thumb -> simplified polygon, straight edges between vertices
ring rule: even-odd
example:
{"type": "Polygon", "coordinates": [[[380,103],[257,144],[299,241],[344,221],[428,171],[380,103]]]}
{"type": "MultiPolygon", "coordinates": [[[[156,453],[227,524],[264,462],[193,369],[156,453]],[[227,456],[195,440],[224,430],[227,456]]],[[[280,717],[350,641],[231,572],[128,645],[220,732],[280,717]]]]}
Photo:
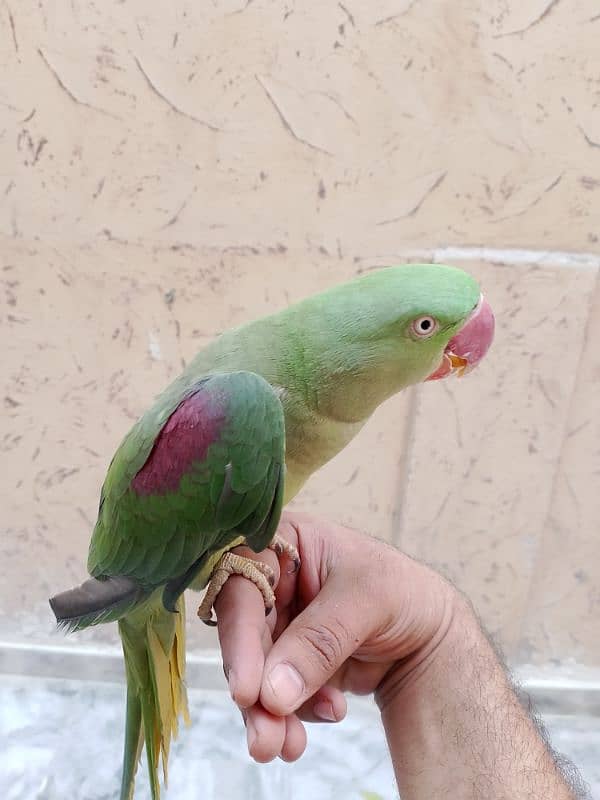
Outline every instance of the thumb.
{"type": "Polygon", "coordinates": [[[260,695],[260,701],[267,710],[278,716],[289,714],[297,709],[332,677],[368,636],[370,616],[367,609],[357,614],[357,603],[353,601],[352,595],[339,591],[331,580],[299,616],[294,619],[274,644],[266,659],[260,695]]]}

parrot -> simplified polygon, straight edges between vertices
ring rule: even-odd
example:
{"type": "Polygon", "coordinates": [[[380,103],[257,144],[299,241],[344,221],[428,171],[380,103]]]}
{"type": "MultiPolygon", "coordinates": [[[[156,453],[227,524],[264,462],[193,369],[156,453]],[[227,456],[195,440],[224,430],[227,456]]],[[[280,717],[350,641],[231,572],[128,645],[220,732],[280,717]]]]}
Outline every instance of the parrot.
{"type": "Polygon", "coordinates": [[[79,586],[56,595],[49,601],[59,626],[71,632],[116,620],[122,642],[126,677],[126,722],[120,799],[132,800],[136,770],[145,744],[152,800],[160,799],[159,766],[167,785],[169,748],[181,716],[189,723],[186,696],[184,590],[207,590],[197,614],[212,625],[212,605],[229,574],[241,574],[253,581],[264,597],[266,614],[275,602],[269,567],[230,552],[242,542],[257,553],[271,546],[280,556],[286,553],[299,567],[297,553],[276,535],[283,506],[298,493],[309,477],[352,441],[381,402],[410,385],[471,371],[487,353],[494,335],[494,315],[476,280],[460,268],[437,264],[407,264],[371,270],[286,308],[222,333],[203,348],[130,429],[113,455],[101,491],[97,518],[90,542],[87,567],[90,577],[79,586]]]}

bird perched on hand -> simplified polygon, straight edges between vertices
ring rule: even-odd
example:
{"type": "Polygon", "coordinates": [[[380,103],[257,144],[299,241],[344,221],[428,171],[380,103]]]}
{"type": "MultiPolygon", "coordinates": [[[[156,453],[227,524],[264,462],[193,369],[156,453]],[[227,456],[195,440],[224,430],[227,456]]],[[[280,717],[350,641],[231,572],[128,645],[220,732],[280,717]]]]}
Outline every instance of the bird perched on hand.
{"type": "Polygon", "coordinates": [[[59,624],[71,631],[117,620],[123,645],[127,682],[126,730],[121,800],[131,800],[137,764],[145,741],[153,800],[159,799],[158,763],[161,755],[165,777],[171,736],[176,733],[179,713],[186,717],[184,619],[183,591],[208,587],[198,614],[210,624],[214,600],[228,575],[241,574],[253,581],[262,593],[267,612],[275,602],[268,567],[229,552],[243,542],[257,553],[269,546],[298,558],[275,534],[283,505],[296,495],[310,475],[339,452],[356,435],[380,403],[407,386],[471,370],[485,355],[493,339],[494,317],[475,280],[459,268],[428,264],[391,267],[372,272],[298,303],[282,311],[224,333],[201,351],[133,426],[116,451],[106,475],[88,557],[90,580],[49,600],[59,624]]]}

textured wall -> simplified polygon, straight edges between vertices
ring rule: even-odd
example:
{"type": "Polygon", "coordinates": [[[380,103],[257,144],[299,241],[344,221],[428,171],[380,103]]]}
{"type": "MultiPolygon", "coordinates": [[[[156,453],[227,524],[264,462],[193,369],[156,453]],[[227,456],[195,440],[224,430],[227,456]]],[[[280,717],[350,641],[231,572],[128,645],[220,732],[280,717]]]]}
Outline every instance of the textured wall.
{"type": "MultiPolygon", "coordinates": [[[[446,570],[469,594],[512,658],[537,662],[572,658],[598,666],[600,467],[599,362],[600,165],[600,20],[595,2],[455,2],[440,0],[295,4],[263,1],[165,4],[7,1],[0,6],[0,231],[4,407],[1,424],[3,534],[0,564],[0,637],[17,640],[62,642],[52,634],[45,597],[81,577],[101,479],[116,443],[151,398],[215,332],[377,265],[425,257],[465,265],[480,277],[499,317],[499,332],[493,354],[469,380],[432,385],[390,401],[344,455],[308,486],[298,503],[378,533],[446,570]]],[[[114,641],[114,631],[102,629],[80,636],[78,641],[114,641]]],[[[214,641],[192,623],[195,645],[214,641]]]]}

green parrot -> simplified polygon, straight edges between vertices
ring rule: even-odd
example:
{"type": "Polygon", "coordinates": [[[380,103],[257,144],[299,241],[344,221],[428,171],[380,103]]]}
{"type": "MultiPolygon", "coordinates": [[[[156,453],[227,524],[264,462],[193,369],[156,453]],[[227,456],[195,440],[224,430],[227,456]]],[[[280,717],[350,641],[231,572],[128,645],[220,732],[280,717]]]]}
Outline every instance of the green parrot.
{"type": "Polygon", "coordinates": [[[121,800],[131,800],[143,741],[146,748],[153,800],[160,798],[158,767],[161,758],[166,784],[170,738],[176,734],[179,714],[187,720],[183,590],[209,588],[198,614],[210,623],[212,603],[228,573],[237,572],[251,578],[263,594],[267,611],[274,600],[267,569],[227,552],[244,541],[255,553],[273,545],[283,505],[296,495],[311,474],[338,453],[359,431],[379,404],[408,385],[472,369],[492,344],[494,317],[475,280],[460,269],[429,264],[391,267],[371,272],[300,302],[280,312],[226,332],[204,348],[133,426],[115,453],[104,482],[87,564],[91,578],[78,587],[55,596],[49,602],[59,624],[70,631],[117,620],[123,647],[127,682],[126,723],[121,800]]]}

